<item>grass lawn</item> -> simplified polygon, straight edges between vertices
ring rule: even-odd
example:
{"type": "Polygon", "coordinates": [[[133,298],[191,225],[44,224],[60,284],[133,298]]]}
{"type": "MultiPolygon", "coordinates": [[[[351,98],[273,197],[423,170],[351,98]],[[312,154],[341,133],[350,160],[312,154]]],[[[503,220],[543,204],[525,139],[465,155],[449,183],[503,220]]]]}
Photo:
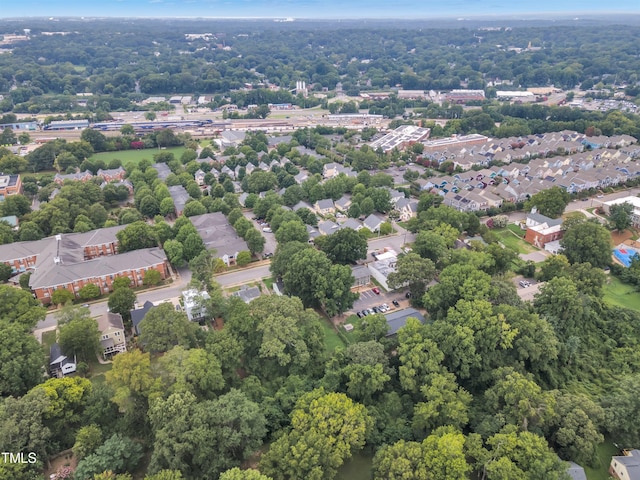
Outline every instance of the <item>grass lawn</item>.
{"type": "Polygon", "coordinates": [[[330,353],[334,352],[338,347],[342,348],[346,345],[339,336],[335,329],[329,320],[322,318],[321,322],[325,335],[325,344],[328,351],[330,353]]]}
{"type": "Polygon", "coordinates": [[[51,345],[56,342],[56,331],[54,330],[50,330],[52,331],[43,332],[42,337],[42,345],[45,350],[48,356],[48,353],[49,355],[51,345]]]}
{"type": "Polygon", "coordinates": [[[609,441],[606,441],[597,447],[597,453],[600,460],[601,466],[596,469],[590,468],[585,466],[584,468],[588,480],[608,480],[610,477],[608,473],[608,470],[612,456],[620,453],[618,449],[609,441]]]}
{"type": "Polygon", "coordinates": [[[269,290],[273,290],[273,279],[270,277],[268,277],[263,279],[263,283],[266,285],[269,290]]]}
{"type": "Polygon", "coordinates": [[[640,311],[640,293],[636,290],[634,286],[622,283],[618,278],[611,276],[609,283],[605,284],[604,289],[604,299],[612,304],[638,311],[640,311]]]}
{"type": "Polygon", "coordinates": [[[508,228],[504,228],[502,229],[497,229],[493,230],[499,239],[506,247],[511,249],[515,251],[516,253],[521,254],[531,253],[537,250],[532,246],[527,243],[508,228]]]}
{"type": "Polygon", "coordinates": [[[509,224],[507,227],[508,230],[514,233],[521,238],[524,238],[526,231],[526,230],[521,229],[519,225],[513,224],[509,224]]]}
{"type": "Polygon", "coordinates": [[[155,154],[169,152],[174,154],[175,158],[179,160],[181,156],[186,149],[184,146],[180,146],[163,149],[164,150],[154,149],[130,150],[111,152],[105,152],[94,154],[89,160],[96,160],[100,159],[104,161],[108,164],[110,160],[117,159],[121,160],[122,164],[125,165],[130,162],[138,163],[143,159],[148,159],[152,161],[155,154]]]}

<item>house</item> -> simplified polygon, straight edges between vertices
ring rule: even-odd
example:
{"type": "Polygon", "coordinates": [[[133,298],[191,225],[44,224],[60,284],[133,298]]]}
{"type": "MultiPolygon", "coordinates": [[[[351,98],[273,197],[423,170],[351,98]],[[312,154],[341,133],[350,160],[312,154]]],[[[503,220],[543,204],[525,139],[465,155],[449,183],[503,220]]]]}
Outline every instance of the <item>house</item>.
{"type": "Polygon", "coordinates": [[[344,212],[348,210],[352,203],[350,195],[343,195],[342,197],[334,202],[335,207],[340,210],[344,212]]]}
{"type": "Polygon", "coordinates": [[[402,198],[397,202],[395,206],[396,210],[400,213],[400,221],[406,221],[417,216],[418,201],[412,200],[406,198],[402,198]]]}
{"type": "Polygon", "coordinates": [[[331,214],[335,213],[335,207],[334,203],[332,199],[324,199],[322,200],[318,200],[314,205],[314,209],[318,214],[323,215],[331,214]]]}
{"type": "Polygon", "coordinates": [[[537,213],[535,207],[526,219],[526,231],[524,240],[533,245],[539,248],[546,248],[546,244],[551,243],[553,249],[557,252],[556,244],[552,243],[560,241],[563,237],[564,233],[562,229],[562,219],[553,219],[537,213]]]}
{"type": "Polygon", "coordinates": [[[63,354],[58,343],[53,343],[50,348],[50,357],[49,370],[52,376],[60,378],[76,371],[77,362],[75,357],[72,359],[63,354]]]}
{"type": "Polygon", "coordinates": [[[106,359],[118,353],[127,351],[125,335],[125,330],[123,320],[120,314],[109,312],[107,312],[97,319],[98,324],[98,328],[101,333],[100,343],[103,350],[102,355],[106,359]]]}
{"type": "Polygon", "coordinates": [[[292,207],[292,210],[296,212],[301,209],[304,208],[306,208],[310,210],[313,210],[314,208],[312,205],[305,201],[301,201],[292,207]]]}
{"type": "Polygon", "coordinates": [[[384,221],[384,220],[374,214],[370,214],[363,222],[364,226],[372,232],[377,232],[384,221]]]}
{"type": "Polygon", "coordinates": [[[102,178],[105,182],[109,182],[117,180],[124,180],[126,173],[125,169],[121,166],[115,169],[99,169],[96,176],[102,178]]]}
{"type": "Polygon", "coordinates": [[[334,222],[330,221],[324,221],[326,222],[321,222],[318,224],[318,228],[319,232],[323,235],[330,235],[336,232],[340,229],[340,225],[334,222]]]}
{"type": "Polygon", "coordinates": [[[140,324],[143,320],[150,309],[154,307],[153,303],[147,300],[144,304],[142,308],[131,310],[130,313],[131,318],[133,327],[133,331],[135,335],[140,335],[140,324]]]}
{"type": "Polygon", "coordinates": [[[186,204],[191,198],[185,188],[181,185],[175,185],[173,186],[169,186],[168,189],[175,206],[176,216],[182,215],[184,208],[186,204]]]}
{"type": "Polygon", "coordinates": [[[371,281],[371,274],[368,267],[365,265],[361,265],[359,266],[352,266],[351,268],[354,279],[353,287],[359,287],[368,285],[371,281]]]}
{"type": "Polygon", "coordinates": [[[93,178],[93,174],[90,170],[86,170],[83,172],[78,172],[70,174],[61,174],[57,173],[54,177],[53,181],[57,184],[61,185],[67,180],[74,181],[78,181],[85,182],[93,178]]]}
{"type": "Polygon", "coordinates": [[[207,250],[215,250],[215,257],[222,259],[227,266],[235,264],[237,256],[239,252],[249,250],[247,243],[238,235],[233,227],[222,213],[218,212],[217,212],[190,217],[191,222],[198,232],[207,250]]]}
{"type": "Polygon", "coordinates": [[[204,185],[205,181],[205,175],[206,175],[204,171],[200,169],[198,169],[194,174],[194,178],[196,182],[200,186],[204,185]]]}
{"type": "Polygon", "coordinates": [[[386,335],[388,337],[397,334],[398,330],[405,326],[408,319],[411,318],[415,318],[424,324],[425,320],[424,316],[420,312],[413,308],[408,308],[406,309],[400,310],[386,314],[385,316],[388,326],[388,331],[386,335]]]}
{"type": "Polygon", "coordinates": [[[363,228],[363,227],[362,223],[358,221],[359,220],[352,218],[350,218],[340,225],[340,229],[349,228],[353,230],[358,231],[363,228]]]}
{"type": "Polygon", "coordinates": [[[400,199],[404,199],[405,197],[404,193],[400,191],[393,189],[387,187],[386,190],[389,191],[390,195],[390,200],[392,205],[395,205],[400,199]]]}
{"type": "Polygon", "coordinates": [[[567,469],[567,474],[571,480],[587,480],[586,472],[583,467],[573,462],[568,462],[569,466],[567,469]]]}
{"type": "Polygon", "coordinates": [[[246,303],[249,303],[260,296],[262,291],[257,287],[249,287],[244,285],[240,288],[241,289],[231,294],[240,298],[246,303]]]}
{"type": "Polygon", "coordinates": [[[172,173],[170,169],[167,164],[163,163],[156,163],[150,166],[158,172],[158,178],[161,180],[166,180],[168,176],[172,173]]]}
{"type": "Polygon", "coordinates": [[[0,172],[0,200],[2,200],[9,195],[20,194],[22,193],[22,183],[20,175],[14,174],[4,174],[0,172]]]}
{"type": "Polygon", "coordinates": [[[206,317],[206,307],[204,303],[205,301],[210,299],[209,294],[205,291],[198,291],[195,289],[190,289],[182,292],[184,301],[184,310],[187,316],[190,321],[203,322],[206,317]]]}
{"type": "Polygon", "coordinates": [[[302,171],[299,172],[299,173],[294,176],[296,183],[300,185],[301,184],[308,179],[308,175],[306,172],[302,171]]]}
{"type": "Polygon", "coordinates": [[[621,480],[640,480],[640,450],[635,449],[631,450],[627,450],[623,451],[624,455],[618,456],[613,456],[610,463],[609,474],[614,478],[621,480]]]}

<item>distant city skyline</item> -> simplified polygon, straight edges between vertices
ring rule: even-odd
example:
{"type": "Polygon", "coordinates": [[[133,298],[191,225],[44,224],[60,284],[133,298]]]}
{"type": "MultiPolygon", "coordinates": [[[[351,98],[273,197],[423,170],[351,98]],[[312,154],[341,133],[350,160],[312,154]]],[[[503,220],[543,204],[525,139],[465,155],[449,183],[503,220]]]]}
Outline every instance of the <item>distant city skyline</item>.
{"type": "Polygon", "coordinates": [[[105,16],[112,17],[203,17],[234,18],[410,18],[465,17],[521,15],[583,15],[609,13],[640,13],[640,2],[636,0],[618,0],[612,3],[590,0],[577,1],[557,0],[540,0],[534,3],[521,1],[495,0],[484,2],[477,0],[455,0],[451,2],[428,0],[399,0],[392,2],[380,0],[362,0],[348,1],[326,0],[105,0],[96,2],[84,0],[23,0],[18,2],[5,2],[0,13],[0,18],[25,17],[83,17],[105,16]]]}

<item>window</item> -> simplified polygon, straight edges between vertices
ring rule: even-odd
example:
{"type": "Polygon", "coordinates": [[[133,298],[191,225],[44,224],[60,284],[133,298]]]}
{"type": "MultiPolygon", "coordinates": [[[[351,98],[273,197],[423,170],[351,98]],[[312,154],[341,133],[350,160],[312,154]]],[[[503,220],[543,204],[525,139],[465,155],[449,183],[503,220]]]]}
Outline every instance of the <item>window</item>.
{"type": "Polygon", "coordinates": [[[102,335],[101,340],[105,340],[109,338],[109,335],[105,334],[106,335],[102,335]]]}
{"type": "Polygon", "coordinates": [[[121,334],[121,332],[117,331],[116,333],[115,331],[115,336],[120,336],[121,334]]]}

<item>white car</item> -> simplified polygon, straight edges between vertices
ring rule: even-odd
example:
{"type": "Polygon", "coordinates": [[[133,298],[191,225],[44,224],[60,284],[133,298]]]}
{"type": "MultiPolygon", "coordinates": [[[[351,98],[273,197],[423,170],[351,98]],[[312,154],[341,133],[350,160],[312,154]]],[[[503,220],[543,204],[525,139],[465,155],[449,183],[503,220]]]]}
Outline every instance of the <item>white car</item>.
{"type": "Polygon", "coordinates": [[[262,229],[263,232],[268,233],[272,233],[272,229],[268,227],[266,227],[262,229]]]}

